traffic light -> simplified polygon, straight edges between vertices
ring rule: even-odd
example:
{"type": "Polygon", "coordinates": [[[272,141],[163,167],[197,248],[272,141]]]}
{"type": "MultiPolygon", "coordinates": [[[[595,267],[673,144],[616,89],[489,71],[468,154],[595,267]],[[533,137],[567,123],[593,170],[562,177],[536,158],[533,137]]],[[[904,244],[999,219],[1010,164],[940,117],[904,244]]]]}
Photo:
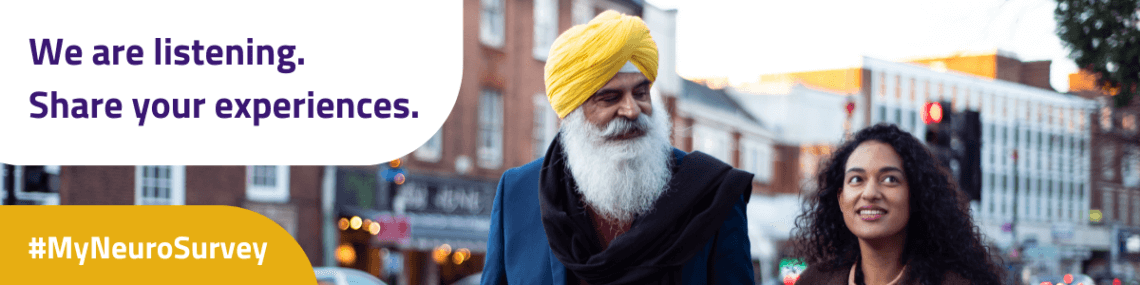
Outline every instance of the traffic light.
{"type": "Polygon", "coordinates": [[[947,170],[958,184],[959,189],[967,193],[971,200],[980,200],[981,179],[980,162],[981,130],[979,113],[974,111],[954,112],[951,102],[931,102],[924,104],[921,115],[923,120],[927,125],[925,140],[931,152],[947,170]]]}
{"type": "Polygon", "coordinates": [[[923,121],[927,124],[927,130],[925,134],[925,140],[930,151],[939,161],[941,165],[953,173],[951,165],[952,155],[950,145],[952,133],[953,110],[950,102],[929,102],[924,105],[921,113],[923,121]]]}
{"type": "Polygon", "coordinates": [[[957,165],[957,176],[960,189],[968,194],[971,200],[980,200],[981,180],[982,176],[981,169],[981,155],[980,151],[981,143],[981,131],[980,116],[978,112],[974,111],[964,111],[957,115],[958,117],[954,119],[953,134],[951,146],[957,165]]]}
{"type": "Polygon", "coordinates": [[[929,102],[924,105],[922,112],[922,119],[925,124],[940,123],[943,117],[943,111],[942,106],[940,102],[929,102]]]}

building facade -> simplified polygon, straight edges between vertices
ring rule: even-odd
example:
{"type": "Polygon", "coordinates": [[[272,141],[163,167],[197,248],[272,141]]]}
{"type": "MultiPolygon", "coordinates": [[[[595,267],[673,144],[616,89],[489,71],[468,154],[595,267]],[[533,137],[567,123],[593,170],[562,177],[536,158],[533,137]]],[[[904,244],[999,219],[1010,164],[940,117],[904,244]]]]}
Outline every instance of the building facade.
{"type": "Polygon", "coordinates": [[[1122,277],[1128,279],[1140,279],[1140,244],[1129,248],[1128,241],[1140,239],[1140,126],[1140,100],[1133,99],[1131,103],[1125,106],[1112,106],[1111,94],[1096,86],[1094,76],[1082,71],[1070,75],[1070,91],[1084,98],[1097,102],[1097,106],[1092,114],[1090,132],[1090,144],[1094,150],[1091,154],[1089,165],[1090,185],[1092,193],[1090,206],[1099,217],[1094,216],[1093,223],[1098,224],[1110,229],[1113,247],[1094,265],[1099,272],[1109,277],[1122,277]]]}
{"type": "MultiPolygon", "coordinates": [[[[338,213],[342,218],[357,215],[404,217],[411,227],[408,238],[403,241],[370,239],[368,249],[369,255],[383,252],[383,257],[358,268],[383,268],[369,271],[382,277],[392,274],[385,270],[399,270],[398,277],[390,279],[396,284],[448,284],[481,271],[489,225],[489,216],[498,180],[504,171],[530,162],[544,155],[558,128],[558,119],[545,96],[544,67],[549,48],[560,33],[575,25],[586,23],[599,13],[609,10],[640,16],[643,10],[641,1],[619,0],[465,0],[464,4],[463,75],[455,107],[439,131],[417,150],[401,159],[399,168],[384,164],[374,167],[338,167],[338,179],[352,177],[376,177],[377,185],[356,188],[375,190],[374,200],[362,206],[359,200],[338,199],[338,213]],[[403,174],[401,182],[395,184],[393,173],[403,174]]],[[[360,193],[353,185],[337,181],[338,195],[360,193]]],[[[346,243],[359,244],[358,240],[342,240],[346,243]]]]}
{"type": "MultiPolygon", "coordinates": [[[[1000,247],[1008,248],[1014,244],[1013,234],[1017,233],[1016,244],[1026,249],[1019,252],[1029,263],[1029,271],[1057,273],[1081,271],[1083,261],[1090,259],[1094,250],[1107,250],[1109,234],[1103,228],[1090,225],[1088,217],[1092,196],[1089,177],[1089,159],[1091,148],[1089,133],[1093,101],[1029,85],[914,65],[866,59],[864,63],[869,85],[863,88],[872,101],[871,121],[896,123],[916,135],[926,132],[917,111],[925,102],[950,101],[955,111],[978,111],[982,127],[981,163],[982,175],[981,199],[972,208],[979,226],[988,239],[1000,247]]],[[[996,62],[1010,57],[995,55],[996,62]]],[[[995,74],[1005,74],[1004,69],[995,74]]]]}
{"type": "MultiPolygon", "coordinates": [[[[1110,230],[1089,221],[1096,197],[1090,177],[1090,159],[1098,148],[1090,135],[1097,106],[1094,101],[1069,94],[1058,93],[1049,86],[1049,62],[1023,62],[1004,52],[986,54],[920,59],[907,62],[894,62],[864,57],[859,67],[761,76],[758,81],[732,86],[746,94],[789,94],[800,88],[849,96],[848,101],[855,105],[854,117],[844,122],[852,131],[877,123],[892,123],[922,139],[927,129],[921,118],[921,107],[928,102],[950,102],[954,112],[974,111],[979,113],[981,124],[981,198],[970,203],[976,222],[988,241],[1016,259],[1025,261],[1028,274],[1079,272],[1086,269],[1094,253],[1110,251],[1110,230]],[[1012,250],[1015,231],[1018,250],[1012,250]]],[[[828,149],[816,149],[818,154],[828,154],[828,149]]]]}
{"type": "Polygon", "coordinates": [[[12,183],[5,183],[5,188],[14,190],[17,202],[3,204],[54,205],[225,205],[245,208],[270,218],[294,237],[314,265],[324,264],[322,193],[321,182],[324,168],[313,166],[7,166],[6,177],[12,183]]]}

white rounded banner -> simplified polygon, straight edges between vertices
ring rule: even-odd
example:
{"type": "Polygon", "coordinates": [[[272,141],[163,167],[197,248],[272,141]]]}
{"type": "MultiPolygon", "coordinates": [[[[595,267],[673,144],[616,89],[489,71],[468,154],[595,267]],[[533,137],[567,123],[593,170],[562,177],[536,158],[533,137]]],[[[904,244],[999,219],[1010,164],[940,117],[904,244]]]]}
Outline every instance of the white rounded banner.
{"type": "Polygon", "coordinates": [[[358,165],[379,163],[408,154],[439,130],[455,103],[462,77],[463,1],[205,1],[5,1],[0,4],[0,71],[0,162],[13,164],[108,165],[171,164],[182,165],[358,165]]]}

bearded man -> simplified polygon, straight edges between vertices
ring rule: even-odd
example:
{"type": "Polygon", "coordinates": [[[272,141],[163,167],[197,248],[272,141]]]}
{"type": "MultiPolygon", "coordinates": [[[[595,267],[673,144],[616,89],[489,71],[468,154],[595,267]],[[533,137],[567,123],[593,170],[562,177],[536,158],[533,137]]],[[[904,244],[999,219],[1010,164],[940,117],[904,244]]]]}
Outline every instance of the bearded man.
{"type": "Polygon", "coordinates": [[[663,106],[648,94],[657,73],[657,49],[643,20],[608,10],[586,24],[570,28],[554,42],[545,67],[545,80],[549,101],[562,120],[559,132],[543,158],[503,173],[494,202],[482,284],[753,284],[753,273],[744,211],[753,176],[700,152],[686,153],[669,145],[670,122],[663,106]]]}

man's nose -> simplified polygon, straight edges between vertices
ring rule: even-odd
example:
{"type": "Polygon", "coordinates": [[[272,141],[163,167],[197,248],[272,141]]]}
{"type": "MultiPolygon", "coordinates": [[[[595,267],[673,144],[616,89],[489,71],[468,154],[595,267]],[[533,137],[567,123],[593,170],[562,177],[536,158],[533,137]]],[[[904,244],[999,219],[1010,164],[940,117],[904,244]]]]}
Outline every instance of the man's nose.
{"type": "Polygon", "coordinates": [[[625,117],[632,120],[636,120],[640,116],[641,112],[640,108],[637,103],[634,99],[631,93],[624,94],[620,103],[619,103],[617,116],[625,117]]]}

